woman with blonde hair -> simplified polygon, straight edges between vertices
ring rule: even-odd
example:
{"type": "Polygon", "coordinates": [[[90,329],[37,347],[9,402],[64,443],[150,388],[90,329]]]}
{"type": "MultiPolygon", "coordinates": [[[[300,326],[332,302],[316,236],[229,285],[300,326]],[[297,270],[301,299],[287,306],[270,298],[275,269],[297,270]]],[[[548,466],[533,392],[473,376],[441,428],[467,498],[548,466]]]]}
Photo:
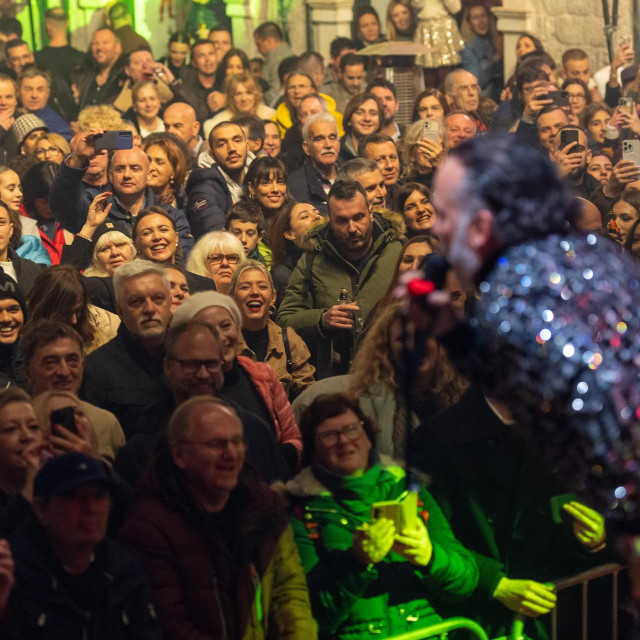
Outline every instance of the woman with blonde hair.
{"type": "Polygon", "coordinates": [[[41,161],[49,161],[59,165],[67,154],[71,152],[69,144],[65,138],[57,133],[50,132],[45,134],[37,141],[35,148],[35,156],[41,161]]]}
{"type": "Polygon", "coordinates": [[[196,243],[189,256],[187,264],[187,270],[195,274],[208,277],[213,280],[217,291],[225,294],[229,291],[233,274],[240,264],[245,261],[245,251],[239,239],[231,233],[223,231],[212,231],[202,236],[196,243]]]}
{"type": "Polygon", "coordinates": [[[391,41],[412,41],[413,39],[417,23],[414,10],[411,4],[410,0],[391,0],[387,7],[386,19],[387,29],[387,38],[391,41]]]}
{"type": "Polygon", "coordinates": [[[80,111],[77,122],[77,129],[79,132],[86,131],[96,128],[100,128],[106,130],[119,130],[123,129],[123,124],[121,115],[114,107],[104,104],[100,105],[87,106],[80,111]]]}
{"type": "Polygon", "coordinates": [[[277,113],[274,109],[264,104],[263,92],[259,85],[250,73],[245,72],[228,77],[225,81],[224,88],[227,99],[227,108],[204,122],[203,126],[204,138],[208,139],[210,132],[218,123],[233,119],[236,115],[249,113],[265,120],[269,120],[277,113]]]}
{"type": "Polygon", "coordinates": [[[281,329],[270,317],[277,297],[273,281],[265,265],[256,260],[247,260],[236,269],[232,279],[229,295],[235,300],[242,317],[242,328],[238,338],[238,353],[254,361],[267,363],[273,368],[290,399],[295,397],[306,388],[313,384],[315,369],[310,363],[310,353],[305,343],[291,327],[281,329]]]}
{"type": "Polygon", "coordinates": [[[420,120],[410,125],[405,134],[400,147],[402,159],[403,170],[402,174],[403,182],[417,182],[430,189],[435,171],[440,165],[444,159],[444,151],[443,140],[444,128],[440,125],[438,133],[438,141],[433,141],[427,138],[423,138],[423,133],[425,120],[420,120]]]}
{"type": "Polygon", "coordinates": [[[115,230],[104,233],[95,242],[91,259],[91,265],[83,272],[86,277],[110,277],[119,266],[134,259],[136,254],[136,250],[133,242],[130,237],[119,231],[115,230]]]}

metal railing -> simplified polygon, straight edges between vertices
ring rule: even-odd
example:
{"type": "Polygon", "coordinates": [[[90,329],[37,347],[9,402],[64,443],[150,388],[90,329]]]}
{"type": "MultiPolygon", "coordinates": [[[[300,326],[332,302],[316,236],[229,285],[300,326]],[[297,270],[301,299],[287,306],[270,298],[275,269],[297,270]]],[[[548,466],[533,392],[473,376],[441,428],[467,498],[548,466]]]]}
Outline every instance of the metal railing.
{"type": "Polygon", "coordinates": [[[447,619],[435,624],[402,634],[390,637],[388,640],[423,640],[440,636],[445,637],[448,632],[456,630],[467,630],[472,632],[478,640],[489,640],[487,635],[478,623],[470,619],[459,617],[447,619]]]}
{"type": "MultiPolygon", "coordinates": [[[[582,587],[581,633],[580,640],[588,640],[588,588],[589,582],[610,575],[612,576],[612,632],[611,636],[612,640],[617,640],[618,636],[618,575],[625,567],[622,565],[614,563],[608,563],[580,573],[570,577],[553,581],[556,587],[556,592],[570,588],[579,585],[582,587]]],[[[557,612],[554,608],[551,615],[551,624],[552,640],[557,640],[557,612]]]]}

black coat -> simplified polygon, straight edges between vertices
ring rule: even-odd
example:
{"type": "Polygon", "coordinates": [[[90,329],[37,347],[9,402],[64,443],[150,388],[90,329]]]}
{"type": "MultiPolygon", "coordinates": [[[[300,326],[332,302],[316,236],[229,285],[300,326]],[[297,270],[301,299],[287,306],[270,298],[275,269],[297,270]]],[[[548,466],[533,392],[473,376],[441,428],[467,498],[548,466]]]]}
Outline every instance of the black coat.
{"type": "Polygon", "coordinates": [[[92,574],[91,596],[83,598],[89,602],[90,615],[58,579],[63,571],[49,546],[43,529],[33,521],[29,521],[9,538],[15,562],[15,583],[9,602],[10,615],[7,621],[0,623],[0,636],[7,640],[64,640],[81,637],[93,640],[159,640],[162,636],[155,614],[151,589],[146,575],[136,560],[118,544],[107,539],[96,547],[94,562],[89,570],[92,574]]]}
{"type": "Polygon", "coordinates": [[[194,236],[196,240],[209,231],[223,230],[225,221],[225,217],[232,204],[231,194],[224,178],[215,165],[208,168],[194,170],[189,177],[186,188],[188,196],[186,215],[194,236]]]}
{"type": "Polygon", "coordinates": [[[89,355],[86,360],[82,387],[80,393],[82,399],[114,413],[120,422],[127,438],[135,431],[136,426],[156,401],[168,391],[164,378],[162,366],[162,349],[153,355],[145,350],[139,340],[121,323],[115,337],[89,355]]]}
{"type": "Polygon", "coordinates": [[[287,181],[288,191],[291,196],[298,202],[305,202],[313,204],[319,212],[326,216],[327,212],[327,196],[321,183],[320,178],[309,157],[307,157],[302,167],[290,174],[287,181]]]}
{"type": "MultiPolygon", "coordinates": [[[[494,637],[505,633],[515,614],[491,597],[502,576],[546,582],[571,575],[606,561],[601,554],[589,554],[573,535],[570,523],[554,524],[550,498],[568,493],[562,479],[541,461],[532,442],[527,441],[517,425],[505,425],[492,410],[478,389],[470,388],[458,403],[420,426],[413,434],[410,446],[411,463],[431,477],[430,490],[446,516],[457,539],[472,552],[480,571],[478,586],[471,600],[459,606],[455,614],[475,618],[494,637]]],[[[544,631],[539,627],[537,637],[544,638],[544,631]]]]}
{"type": "Polygon", "coordinates": [[[36,263],[28,259],[22,258],[17,255],[13,249],[9,249],[8,254],[11,261],[16,272],[17,280],[23,293],[26,297],[31,289],[36,278],[40,272],[48,267],[42,264],[36,263]]]}

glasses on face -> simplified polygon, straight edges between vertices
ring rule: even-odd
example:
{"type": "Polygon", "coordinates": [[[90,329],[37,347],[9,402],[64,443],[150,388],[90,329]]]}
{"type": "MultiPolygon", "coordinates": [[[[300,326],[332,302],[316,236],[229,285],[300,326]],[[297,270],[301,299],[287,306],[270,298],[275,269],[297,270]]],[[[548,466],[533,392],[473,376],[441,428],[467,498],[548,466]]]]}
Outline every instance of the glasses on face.
{"type": "Polygon", "coordinates": [[[317,439],[322,444],[326,446],[333,446],[339,442],[340,436],[344,435],[348,440],[353,441],[359,438],[363,431],[362,427],[364,422],[360,421],[359,422],[347,425],[339,430],[331,430],[323,432],[317,435],[317,439]]]}
{"type": "Polygon", "coordinates": [[[212,264],[221,264],[225,259],[228,264],[239,264],[240,256],[236,254],[214,254],[209,256],[208,256],[207,260],[212,264]]]}
{"type": "Polygon", "coordinates": [[[572,93],[568,92],[568,96],[569,100],[575,100],[586,101],[586,97],[584,94],[572,93]]]}
{"type": "Polygon", "coordinates": [[[184,374],[192,375],[197,373],[204,366],[209,373],[215,373],[221,366],[221,361],[216,359],[206,360],[183,360],[169,356],[168,359],[177,362],[180,366],[184,374]]]}
{"type": "Polygon", "coordinates": [[[51,155],[56,155],[62,151],[59,148],[55,146],[47,148],[41,148],[36,151],[36,157],[41,158],[51,155]]]}
{"type": "Polygon", "coordinates": [[[199,441],[181,440],[181,444],[186,444],[194,446],[202,446],[208,449],[220,452],[225,451],[230,446],[236,449],[245,447],[246,443],[244,437],[240,435],[238,435],[231,438],[215,438],[205,441],[199,441]]]}

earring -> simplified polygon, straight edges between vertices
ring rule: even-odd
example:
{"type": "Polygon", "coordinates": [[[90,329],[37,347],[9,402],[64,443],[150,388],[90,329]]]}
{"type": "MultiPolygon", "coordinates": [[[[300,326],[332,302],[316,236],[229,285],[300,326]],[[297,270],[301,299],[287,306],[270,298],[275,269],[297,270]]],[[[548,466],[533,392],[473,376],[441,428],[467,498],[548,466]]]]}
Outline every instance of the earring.
{"type": "Polygon", "coordinates": [[[173,175],[170,178],[169,183],[172,187],[175,183],[175,177],[173,175]]]}

